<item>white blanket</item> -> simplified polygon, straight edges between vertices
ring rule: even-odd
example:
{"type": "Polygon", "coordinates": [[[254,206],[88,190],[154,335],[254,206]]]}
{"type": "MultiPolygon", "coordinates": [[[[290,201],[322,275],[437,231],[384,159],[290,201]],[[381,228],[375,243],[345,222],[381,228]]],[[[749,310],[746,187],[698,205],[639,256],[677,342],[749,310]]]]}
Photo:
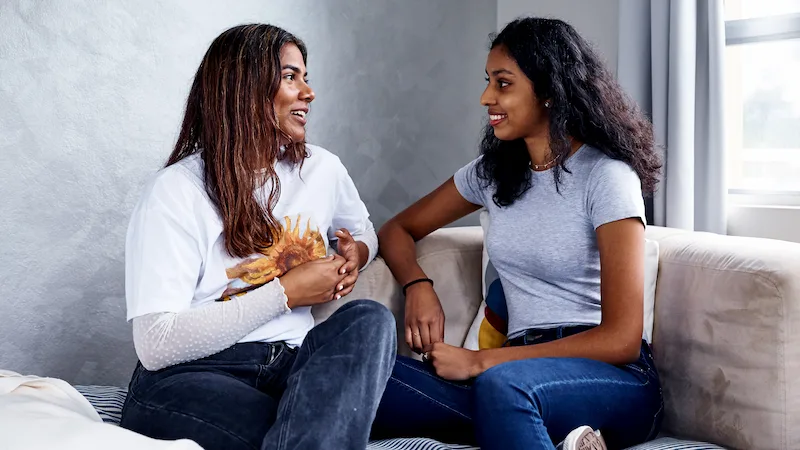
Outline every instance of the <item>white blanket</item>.
{"type": "Polygon", "coordinates": [[[67,382],[59,379],[20,375],[11,371],[0,370],[0,450],[36,450],[40,449],[91,450],[202,450],[200,446],[190,440],[166,441],[152,439],[113,425],[103,423],[99,415],[87,400],[67,382]]]}

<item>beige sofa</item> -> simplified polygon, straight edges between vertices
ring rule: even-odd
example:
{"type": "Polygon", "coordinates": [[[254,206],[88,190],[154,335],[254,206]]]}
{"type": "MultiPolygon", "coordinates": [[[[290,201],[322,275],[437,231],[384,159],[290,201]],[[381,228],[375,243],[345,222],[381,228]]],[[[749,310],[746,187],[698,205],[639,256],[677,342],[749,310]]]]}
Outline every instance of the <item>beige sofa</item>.
{"type": "MultiPolygon", "coordinates": [[[[707,441],[732,449],[800,449],[800,244],[761,239],[741,238],[649,226],[646,237],[658,241],[660,249],[653,342],[655,359],[662,378],[666,407],[664,433],[681,438],[707,441]]],[[[481,301],[481,270],[482,232],[480,226],[442,229],[418,243],[419,263],[434,281],[446,315],[445,341],[454,345],[461,345],[481,301]]],[[[316,308],[314,314],[318,321],[325,320],[341,303],[358,298],[370,298],[385,304],[398,317],[398,330],[402,336],[403,299],[399,287],[383,261],[379,257],[361,276],[354,292],[342,300],[316,308]]],[[[402,341],[398,352],[408,355],[412,353],[402,341]]]]}

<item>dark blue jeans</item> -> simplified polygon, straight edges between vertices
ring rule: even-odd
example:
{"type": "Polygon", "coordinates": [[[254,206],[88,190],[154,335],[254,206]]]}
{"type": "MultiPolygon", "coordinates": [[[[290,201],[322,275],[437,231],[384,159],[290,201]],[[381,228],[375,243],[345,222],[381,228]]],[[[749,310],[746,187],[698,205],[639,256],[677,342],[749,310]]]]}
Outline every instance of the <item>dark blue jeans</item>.
{"type": "MultiPolygon", "coordinates": [[[[575,428],[586,424],[600,430],[610,448],[626,448],[654,438],[660,430],[663,406],[662,391],[649,346],[643,340],[639,360],[628,365],[616,366],[589,359],[565,358],[538,358],[504,363],[490,369],[475,379],[465,382],[451,382],[438,377],[430,364],[399,356],[381,402],[373,427],[372,438],[423,436],[451,443],[478,444],[482,450],[553,449],[575,428]]],[[[587,330],[586,326],[548,330],[532,330],[510,345],[533,345],[587,330]]]]}
{"type": "Polygon", "coordinates": [[[384,306],[372,301],[353,301],[343,306],[326,321],[312,329],[298,350],[281,343],[241,343],[209,357],[151,372],[138,365],[134,372],[122,416],[123,427],[154,438],[167,439],[189,438],[207,450],[272,449],[364,449],[367,445],[371,424],[392,368],[396,352],[396,330],[394,317],[384,306]]]}

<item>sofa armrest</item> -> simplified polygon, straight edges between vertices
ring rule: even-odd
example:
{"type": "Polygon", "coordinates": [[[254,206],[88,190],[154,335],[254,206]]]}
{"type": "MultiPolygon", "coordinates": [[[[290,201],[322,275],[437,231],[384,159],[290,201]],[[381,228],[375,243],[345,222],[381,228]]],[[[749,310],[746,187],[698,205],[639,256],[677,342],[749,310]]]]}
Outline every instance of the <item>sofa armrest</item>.
{"type": "Polygon", "coordinates": [[[800,244],[765,239],[734,237],[649,226],[647,237],[659,241],[660,253],[655,307],[654,352],[657,367],[661,375],[666,407],[664,427],[666,433],[713,442],[734,449],[800,449],[800,244]]]}
{"type": "MultiPolygon", "coordinates": [[[[445,342],[457,346],[461,345],[482,301],[481,278],[482,231],[480,227],[455,227],[439,229],[417,243],[417,259],[423,270],[435,283],[435,289],[442,303],[445,315],[445,342]]],[[[404,300],[401,289],[383,260],[380,256],[365,270],[361,273],[355,288],[348,296],[336,301],[316,306],[312,310],[317,323],[326,319],[344,303],[357,299],[369,299],[383,303],[396,317],[398,333],[398,353],[411,357],[412,353],[404,340],[404,300]]]]}

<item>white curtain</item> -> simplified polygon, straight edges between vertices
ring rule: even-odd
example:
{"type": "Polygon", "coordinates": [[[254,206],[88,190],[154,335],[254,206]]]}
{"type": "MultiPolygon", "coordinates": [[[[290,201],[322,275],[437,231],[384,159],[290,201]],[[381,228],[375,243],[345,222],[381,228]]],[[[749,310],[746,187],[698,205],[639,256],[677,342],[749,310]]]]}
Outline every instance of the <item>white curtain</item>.
{"type": "Polygon", "coordinates": [[[725,234],[727,191],[725,176],[724,107],[724,57],[725,45],[723,0],[620,0],[620,20],[618,72],[619,81],[626,90],[652,118],[657,144],[665,151],[662,181],[653,199],[653,224],[684,229],[725,234]]]}

